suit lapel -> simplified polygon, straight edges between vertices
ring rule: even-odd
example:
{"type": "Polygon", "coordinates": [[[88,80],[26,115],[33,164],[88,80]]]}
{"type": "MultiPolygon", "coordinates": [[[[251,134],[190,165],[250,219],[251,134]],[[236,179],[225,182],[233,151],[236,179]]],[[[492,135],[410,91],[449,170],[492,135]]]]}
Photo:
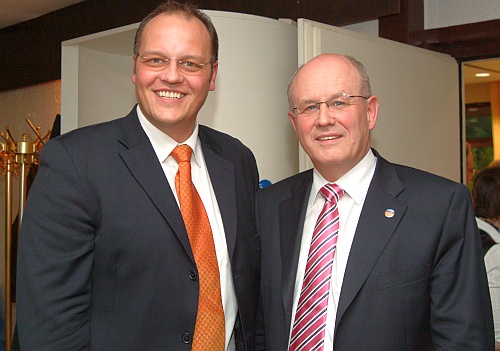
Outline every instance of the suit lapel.
{"type": "Polygon", "coordinates": [[[210,176],[210,180],[215,193],[224,228],[229,256],[232,262],[233,255],[236,242],[237,232],[236,185],[235,183],[234,164],[221,156],[221,148],[219,144],[205,132],[204,126],[200,126],[199,131],[199,137],[201,141],[206,165],[210,176]]]}
{"type": "Polygon", "coordinates": [[[283,201],[279,205],[280,240],[282,267],[282,296],[284,308],[286,315],[287,330],[290,330],[294,291],[303,229],[308,200],[312,184],[312,171],[308,171],[301,176],[300,181],[294,184],[291,189],[291,196],[283,201]],[[303,204],[298,207],[297,204],[303,204]]]}
{"type": "Polygon", "coordinates": [[[179,239],[185,250],[194,262],[194,258],[181,214],[176,201],[154,150],[147,136],[140,125],[137,115],[135,109],[123,120],[122,134],[118,141],[127,147],[127,150],[122,151],[120,155],[131,173],[158,209],[179,239]]]}
{"type": "Polygon", "coordinates": [[[394,232],[407,208],[406,204],[399,202],[397,196],[405,189],[397,175],[393,166],[382,158],[374,151],[378,159],[376,169],[367,194],[357,227],[349,255],[341,291],[337,312],[336,327],[347,309],[364,283],[394,232]],[[394,210],[394,217],[389,217],[384,214],[389,209],[394,210]]]}
{"type": "Polygon", "coordinates": [[[236,199],[234,165],[229,161],[217,155],[210,149],[203,149],[204,155],[211,182],[217,199],[217,203],[221,214],[229,255],[232,261],[233,254],[235,246],[237,233],[237,222],[236,199]]]}

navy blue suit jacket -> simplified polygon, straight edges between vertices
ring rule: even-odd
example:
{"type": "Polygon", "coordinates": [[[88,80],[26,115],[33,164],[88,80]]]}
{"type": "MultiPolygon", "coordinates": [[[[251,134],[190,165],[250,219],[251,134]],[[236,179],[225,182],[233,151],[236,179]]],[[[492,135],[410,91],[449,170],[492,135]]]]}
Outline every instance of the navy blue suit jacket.
{"type": "MultiPolygon", "coordinates": [[[[375,152],[377,164],[357,226],[349,256],[337,309],[334,342],[334,351],[398,351],[409,350],[418,351],[447,350],[490,351],[494,349],[494,339],[491,308],[482,252],[472,209],[470,194],[465,186],[425,172],[387,162],[375,152]],[[394,209],[395,217],[387,218],[384,214],[387,209],[394,209]]],[[[257,333],[257,350],[286,351],[290,332],[293,297],[302,232],[307,203],[312,184],[312,170],[308,170],[260,191],[257,196],[257,225],[262,247],[261,258],[261,297],[263,314],[259,314],[257,333]]]]}
{"type": "MultiPolygon", "coordinates": [[[[196,317],[199,287],[194,260],[180,210],[152,146],[141,126],[134,108],[127,117],[109,122],[79,129],[52,140],[43,147],[40,168],[30,191],[23,220],[19,245],[17,287],[17,305],[19,338],[22,350],[117,350],[190,350],[196,317]]],[[[258,187],[258,173],[254,157],[250,150],[234,138],[200,125],[199,134],[206,163],[222,216],[239,310],[236,331],[238,350],[253,350],[255,310],[258,290],[259,250],[254,221],[254,200],[258,187]]]]}

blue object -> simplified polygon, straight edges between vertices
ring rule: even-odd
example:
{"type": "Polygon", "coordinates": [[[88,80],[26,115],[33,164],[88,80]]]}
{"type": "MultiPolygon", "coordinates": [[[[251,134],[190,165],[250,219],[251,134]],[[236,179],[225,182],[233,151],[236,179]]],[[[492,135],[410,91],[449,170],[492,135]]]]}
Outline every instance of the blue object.
{"type": "Polygon", "coordinates": [[[264,179],[259,182],[259,188],[262,189],[271,185],[272,184],[269,180],[265,179],[264,179]]]}

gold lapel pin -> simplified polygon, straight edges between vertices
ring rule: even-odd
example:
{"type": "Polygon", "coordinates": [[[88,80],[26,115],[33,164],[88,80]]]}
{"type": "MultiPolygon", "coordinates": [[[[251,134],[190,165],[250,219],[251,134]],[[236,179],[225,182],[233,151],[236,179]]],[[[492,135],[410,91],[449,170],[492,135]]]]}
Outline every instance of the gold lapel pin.
{"type": "Polygon", "coordinates": [[[395,211],[393,209],[389,208],[390,209],[386,209],[385,212],[385,216],[386,218],[390,218],[394,217],[395,213],[395,211]]]}

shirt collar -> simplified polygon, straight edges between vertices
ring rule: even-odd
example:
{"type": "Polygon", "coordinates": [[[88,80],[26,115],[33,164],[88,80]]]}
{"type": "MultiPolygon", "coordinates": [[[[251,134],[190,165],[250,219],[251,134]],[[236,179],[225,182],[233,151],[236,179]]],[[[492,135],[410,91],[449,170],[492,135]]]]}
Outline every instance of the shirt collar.
{"type": "MultiPolygon", "coordinates": [[[[137,114],[141,125],[149,139],[158,158],[161,163],[165,162],[173,150],[178,144],[176,141],[157,128],[145,117],[140,108],[137,104],[137,114]]],[[[193,132],[189,138],[182,143],[190,146],[194,150],[193,154],[195,163],[198,167],[201,165],[200,159],[202,150],[198,137],[198,131],[199,127],[197,122],[193,131],[193,132]]]]}
{"type": "MultiPolygon", "coordinates": [[[[377,161],[376,157],[370,149],[363,159],[355,166],[334,183],[339,186],[354,200],[357,205],[362,204],[366,195],[372,178],[374,173],[377,161]]],[[[313,183],[311,191],[311,196],[314,196],[314,200],[310,203],[313,205],[317,198],[318,193],[321,187],[322,187],[329,182],[314,168],[313,175],[313,183]]]]}

